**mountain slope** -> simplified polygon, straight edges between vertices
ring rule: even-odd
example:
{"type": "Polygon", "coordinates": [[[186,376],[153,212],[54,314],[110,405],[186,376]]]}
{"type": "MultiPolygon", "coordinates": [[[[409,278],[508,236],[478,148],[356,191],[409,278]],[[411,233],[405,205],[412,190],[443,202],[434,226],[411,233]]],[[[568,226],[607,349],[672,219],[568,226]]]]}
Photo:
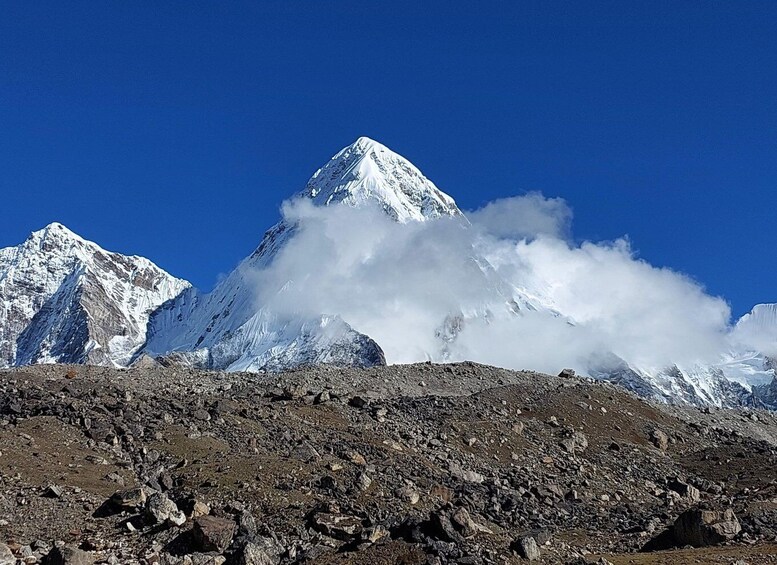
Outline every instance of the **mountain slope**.
{"type": "Polygon", "coordinates": [[[91,242],[84,240],[60,224],[53,223],[43,229],[35,232],[23,243],[17,246],[0,249],[0,366],[56,362],[81,363],[124,366],[145,340],[148,317],[152,311],[190,286],[187,282],[173,277],[144,258],[108,252],[91,242]]]}

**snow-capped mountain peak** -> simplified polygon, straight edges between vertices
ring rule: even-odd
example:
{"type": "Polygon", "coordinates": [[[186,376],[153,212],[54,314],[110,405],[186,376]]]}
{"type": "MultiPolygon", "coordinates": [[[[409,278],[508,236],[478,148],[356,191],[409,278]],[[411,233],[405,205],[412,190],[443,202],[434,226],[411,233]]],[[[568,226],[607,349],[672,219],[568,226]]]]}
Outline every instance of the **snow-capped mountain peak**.
{"type": "Polygon", "coordinates": [[[61,224],[54,222],[30,235],[24,242],[16,246],[0,249],[0,366],[48,362],[65,362],[124,365],[145,341],[147,320],[152,311],[190,286],[187,282],[173,277],[145,258],[109,252],[92,242],[85,240],[61,224]]]}
{"type": "Polygon", "coordinates": [[[314,173],[301,195],[313,200],[314,204],[324,206],[341,203],[356,207],[367,202],[376,202],[393,218],[402,223],[413,220],[420,221],[445,216],[460,216],[461,212],[452,198],[440,190],[409,161],[380,143],[367,137],[360,137],[355,142],[339,151],[330,161],[314,173]]]}
{"type": "Polygon", "coordinates": [[[58,239],[63,238],[81,241],[85,241],[61,223],[57,222],[52,222],[43,228],[32,233],[32,237],[38,237],[44,239],[52,237],[58,239]]]}
{"type": "Polygon", "coordinates": [[[86,248],[90,243],[82,238],[62,224],[57,222],[52,222],[43,228],[32,232],[26,241],[22,244],[25,248],[36,247],[42,250],[52,246],[65,246],[70,247],[75,245],[79,248],[86,248]]]}
{"type": "Polygon", "coordinates": [[[735,325],[732,334],[732,338],[736,344],[747,349],[756,350],[770,356],[777,355],[777,304],[757,304],[751,311],[740,318],[735,325]]]}
{"type": "MultiPolygon", "coordinates": [[[[255,370],[293,366],[314,361],[369,365],[382,362],[383,354],[378,345],[343,321],[325,312],[310,319],[287,319],[256,304],[256,291],[253,273],[268,267],[279,252],[294,235],[297,227],[284,220],[268,230],[257,249],[210,293],[204,296],[194,291],[184,293],[152,315],[146,352],[152,355],[171,353],[187,356],[206,366],[234,370],[255,370]]],[[[463,215],[451,197],[441,191],[408,160],[370,138],[362,137],[342,149],[314,173],[299,197],[311,199],[315,206],[331,206],[339,204],[355,207],[376,204],[395,220],[402,223],[463,215]]]]}

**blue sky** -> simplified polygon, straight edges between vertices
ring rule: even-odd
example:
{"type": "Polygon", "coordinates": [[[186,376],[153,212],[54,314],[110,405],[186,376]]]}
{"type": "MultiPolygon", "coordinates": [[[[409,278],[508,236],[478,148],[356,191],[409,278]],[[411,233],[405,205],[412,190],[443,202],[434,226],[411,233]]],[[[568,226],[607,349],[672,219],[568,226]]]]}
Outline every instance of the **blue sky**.
{"type": "Polygon", "coordinates": [[[108,249],[147,256],[166,269],[206,289],[256,246],[264,230],[277,220],[280,201],[302,188],[307,178],[337,150],[362,135],[373,137],[409,158],[465,209],[474,209],[495,198],[535,191],[566,199],[575,212],[573,229],[576,239],[609,240],[627,234],[640,256],[653,263],[685,272],[731,302],[735,316],[759,302],[777,300],[771,256],[777,242],[773,221],[777,204],[777,3],[771,2],[210,2],[5,2],[0,29],[0,246],[19,243],[33,230],[55,220],[108,249]]]}

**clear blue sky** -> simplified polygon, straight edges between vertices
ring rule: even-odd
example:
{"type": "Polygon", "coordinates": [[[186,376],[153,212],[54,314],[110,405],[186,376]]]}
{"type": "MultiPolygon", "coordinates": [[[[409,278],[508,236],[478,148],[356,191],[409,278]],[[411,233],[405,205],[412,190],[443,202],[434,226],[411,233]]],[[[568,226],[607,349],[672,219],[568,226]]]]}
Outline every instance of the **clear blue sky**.
{"type": "Polygon", "coordinates": [[[575,211],[574,234],[581,239],[612,239],[627,233],[643,258],[687,273],[730,301],[736,315],[760,301],[777,301],[773,254],[777,241],[777,1],[608,2],[330,2],[12,2],[3,2],[0,34],[0,246],[15,244],[54,219],[108,249],[147,256],[169,271],[207,289],[257,245],[264,230],[277,220],[279,202],[301,188],[312,172],[342,146],[365,134],[408,157],[466,210],[496,198],[534,190],[567,199],[575,211]]]}

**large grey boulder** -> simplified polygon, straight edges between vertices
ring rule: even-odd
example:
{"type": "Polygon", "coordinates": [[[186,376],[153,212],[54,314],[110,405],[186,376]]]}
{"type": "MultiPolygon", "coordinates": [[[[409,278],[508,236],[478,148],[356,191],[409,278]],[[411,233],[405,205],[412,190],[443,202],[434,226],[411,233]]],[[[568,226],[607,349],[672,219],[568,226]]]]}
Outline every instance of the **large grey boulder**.
{"type": "Polygon", "coordinates": [[[676,544],[681,546],[688,545],[699,547],[713,545],[733,539],[741,531],[741,527],[733,511],[728,509],[722,511],[694,508],[686,511],[678,517],[673,526],[673,533],[676,544]]]}
{"type": "Polygon", "coordinates": [[[160,524],[167,523],[177,526],[183,525],[186,521],[186,517],[184,513],[178,509],[177,505],[164,494],[160,492],[155,492],[147,499],[145,512],[147,517],[151,522],[160,524]]]}

